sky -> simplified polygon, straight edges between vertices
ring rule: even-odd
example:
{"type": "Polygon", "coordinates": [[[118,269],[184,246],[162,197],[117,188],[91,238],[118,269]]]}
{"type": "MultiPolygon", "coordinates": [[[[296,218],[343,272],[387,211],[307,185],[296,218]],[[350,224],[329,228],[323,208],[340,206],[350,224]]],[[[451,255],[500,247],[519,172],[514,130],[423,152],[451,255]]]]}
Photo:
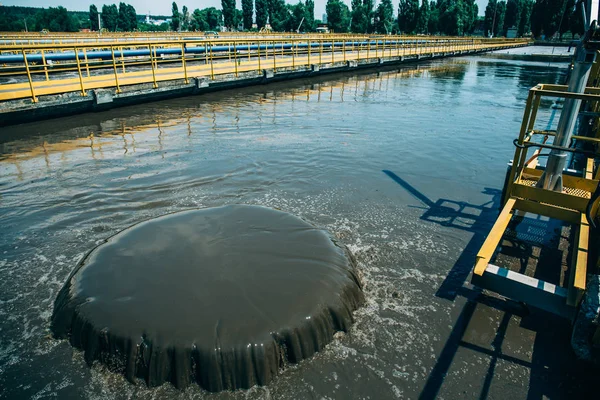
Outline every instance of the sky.
{"type": "MultiPolygon", "coordinates": [[[[71,11],[87,11],[90,4],[96,4],[99,10],[103,4],[117,4],[121,1],[133,5],[137,13],[141,15],[148,13],[152,15],[170,15],[172,0],[0,0],[0,5],[10,6],[51,7],[62,6],[71,11]]],[[[221,0],[175,0],[181,11],[182,5],[187,5],[188,9],[193,10],[197,8],[216,7],[221,9],[221,0]]],[[[315,0],[315,17],[320,19],[325,12],[325,5],[328,0],[315,0]]],[[[483,15],[488,0],[477,0],[479,11],[479,15],[483,15]]],[[[392,0],[394,7],[397,13],[398,0],[392,0]]],[[[241,9],[241,0],[236,0],[237,7],[241,9]]],[[[297,0],[285,0],[291,4],[297,3],[297,0]]],[[[350,0],[343,0],[347,4],[350,8],[350,0]]]]}

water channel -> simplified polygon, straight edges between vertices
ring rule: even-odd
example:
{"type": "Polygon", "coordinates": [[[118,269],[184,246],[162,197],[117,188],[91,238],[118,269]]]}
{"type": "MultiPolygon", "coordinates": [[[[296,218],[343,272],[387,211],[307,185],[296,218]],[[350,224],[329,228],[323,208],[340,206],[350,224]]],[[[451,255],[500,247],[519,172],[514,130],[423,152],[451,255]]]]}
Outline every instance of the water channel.
{"type": "MultiPolygon", "coordinates": [[[[137,398],[293,399],[482,398],[587,398],[597,371],[575,361],[570,352],[568,323],[537,311],[523,315],[499,301],[472,302],[477,292],[459,288],[466,281],[476,252],[495,218],[507,163],[512,157],[528,89],[539,82],[558,83],[564,79],[566,65],[471,56],[354,75],[338,75],[159,102],[120,109],[4,128],[0,136],[0,398],[62,398],[114,399],[137,398]],[[139,221],[174,211],[236,203],[256,204],[283,209],[330,231],[356,255],[365,289],[367,304],[357,312],[355,325],[312,359],[287,368],[270,386],[212,395],[193,385],[182,392],[167,384],[154,389],[133,385],[98,365],[88,369],[80,352],[49,336],[49,320],[56,294],[79,259],[103,239],[139,221]]],[[[549,121],[552,112],[551,103],[543,104],[540,120],[549,121]]]]}

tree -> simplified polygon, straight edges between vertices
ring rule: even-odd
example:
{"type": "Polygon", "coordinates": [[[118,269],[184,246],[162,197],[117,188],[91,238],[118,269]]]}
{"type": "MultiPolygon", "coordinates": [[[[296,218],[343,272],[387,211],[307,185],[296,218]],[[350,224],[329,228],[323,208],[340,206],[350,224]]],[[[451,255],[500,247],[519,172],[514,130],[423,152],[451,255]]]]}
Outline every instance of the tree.
{"type": "Polygon", "coordinates": [[[393,6],[391,0],[381,0],[377,8],[376,13],[376,29],[378,33],[387,34],[391,34],[393,27],[393,6]]]}
{"type": "Polygon", "coordinates": [[[522,5],[523,1],[521,0],[506,0],[506,9],[504,21],[503,28],[502,27],[503,32],[507,32],[508,29],[512,27],[517,27],[520,21],[522,9],[522,5]]]}
{"type": "Polygon", "coordinates": [[[123,31],[129,31],[133,30],[133,27],[131,27],[128,10],[128,5],[122,2],[119,5],[117,22],[117,26],[118,30],[123,31]]]}
{"type": "Polygon", "coordinates": [[[269,20],[269,24],[274,31],[284,31],[285,29],[287,20],[289,16],[288,9],[286,6],[285,0],[267,0],[269,20]]]}
{"type": "Polygon", "coordinates": [[[429,4],[429,8],[428,29],[428,33],[433,34],[439,32],[439,12],[436,1],[432,0],[429,4]]]}
{"type": "Polygon", "coordinates": [[[531,21],[530,23],[534,1],[532,0],[524,0],[522,8],[518,25],[518,36],[522,36],[530,32],[531,28],[531,21]]]}
{"type": "Polygon", "coordinates": [[[112,4],[113,5],[103,5],[102,10],[102,14],[101,16],[103,28],[109,31],[116,31],[118,26],[118,22],[119,12],[116,5],[112,4]]]}
{"type": "Polygon", "coordinates": [[[98,23],[99,23],[97,7],[93,4],[89,6],[89,16],[91,28],[91,30],[96,31],[100,30],[99,29],[98,23]]]}
{"type": "Polygon", "coordinates": [[[235,20],[236,0],[221,0],[222,9],[224,24],[224,26],[231,30],[235,25],[235,20]]]}
{"type": "Polygon", "coordinates": [[[478,6],[476,0],[464,0],[464,34],[472,33],[476,28],[477,21],[478,17],[478,10],[479,12],[478,6]]]}
{"type": "Polygon", "coordinates": [[[180,14],[178,10],[178,7],[175,1],[172,4],[172,10],[171,29],[174,31],[179,31],[180,29],[180,14]]]}
{"type": "Polygon", "coordinates": [[[255,0],[256,22],[258,29],[262,29],[267,23],[268,19],[268,5],[267,0],[255,0]]]}
{"type": "Polygon", "coordinates": [[[374,32],[374,25],[373,23],[375,11],[374,13],[374,0],[363,0],[362,8],[365,15],[366,23],[365,32],[370,33],[374,32]]]}
{"type": "Polygon", "coordinates": [[[422,0],[421,7],[420,7],[418,16],[417,23],[416,31],[419,33],[428,34],[428,28],[430,13],[430,7],[429,0],[422,0]]]}
{"type": "Polygon", "coordinates": [[[252,29],[253,19],[253,9],[254,5],[253,0],[241,0],[242,11],[243,17],[243,23],[244,29],[248,30],[252,29]]]}
{"type": "Polygon", "coordinates": [[[505,16],[506,10],[506,2],[504,1],[498,1],[497,5],[496,18],[496,22],[494,28],[495,36],[504,36],[505,32],[503,30],[505,16]]]}
{"type": "Polygon", "coordinates": [[[187,6],[184,5],[182,8],[181,17],[181,25],[183,30],[185,31],[189,30],[189,25],[190,17],[189,12],[187,6]]]}
{"type": "Polygon", "coordinates": [[[351,0],[351,5],[352,9],[351,14],[351,28],[352,32],[359,33],[367,33],[368,27],[367,21],[367,17],[364,11],[363,6],[362,0],[351,0]]]}
{"type": "Polygon", "coordinates": [[[328,0],[326,4],[327,22],[330,29],[331,30],[337,33],[347,32],[351,22],[350,13],[348,6],[340,0],[328,0]]]}
{"type": "Polygon", "coordinates": [[[305,29],[306,31],[311,32],[315,30],[316,28],[315,24],[314,11],[314,0],[306,0],[305,7],[305,29]]]}
{"type": "Polygon", "coordinates": [[[418,16],[419,12],[419,0],[400,0],[399,4],[398,13],[398,26],[400,31],[406,33],[414,33],[416,29],[418,16]]]}

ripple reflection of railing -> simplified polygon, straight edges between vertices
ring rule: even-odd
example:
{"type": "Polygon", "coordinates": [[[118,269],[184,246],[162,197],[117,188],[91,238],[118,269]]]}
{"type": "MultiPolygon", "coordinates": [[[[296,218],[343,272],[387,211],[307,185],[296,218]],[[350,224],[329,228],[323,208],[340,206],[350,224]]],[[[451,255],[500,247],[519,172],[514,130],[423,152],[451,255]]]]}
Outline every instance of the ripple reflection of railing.
{"type": "MultiPolygon", "coordinates": [[[[46,166],[50,168],[52,154],[60,153],[62,159],[74,151],[89,148],[91,158],[103,158],[103,146],[112,150],[119,149],[125,154],[136,153],[136,145],[143,147],[144,142],[136,143],[135,137],[142,134],[149,135],[145,139],[146,143],[150,137],[155,137],[159,152],[164,150],[165,130],[185,125],[186,137],[194,136],[193,125],[210,127],[203,132],[220,133],[220,126],[234,126],[237,133],[241,132],[240,108],[249,103],[272,104],[274,108],[268,113],[274,117],[280,114],[277,107],[288,102],[326,102],[363,101],[376,91],[380,95],[386,93],[390,90],[389,82],[394,82],[393,87],[408,78],[428,78],[442,74],[446,74],[464,68],[464,62],[456,62],[437,65],[419,65],[374,73],[363,73],[353,76],[342,76],[335,80],[324,78],[309,84],[302,83],[279,85],[274,88],[266,87],[255,87],[254,91],[232,96],[222,93],[200,105],[188,99],[171,100],[177,103],[177,107],[169,108],[153,104],[145,105],[152,111],[140,113],[134,108],[130,114],[116,119],[111,116],[100,114],[89,114],[90,119],[99,118],[93,125],[81,126],[81,121],[61,121],[59,132],[47,132],[51,122],[35,123],[40,129],[44,129],[47,133],[41,136],[41,144],[39,133],[27,127],[27,131],[37,135],[29,140],[26,132],[15,132],[13,141],[5,135],[4,140],[3,151],[0,155],[0,163],[12,163],[16,165],[31,159],[44,158],[46,166]],[[81,131],[89,131],[87,135],[81,136],[81,131]],[[156,136],[150,134],[156,131],[156,136]]],[[[260,125],[266,123],[264,115],[267,109],[259,106],[256,116],[260,125]]]]}

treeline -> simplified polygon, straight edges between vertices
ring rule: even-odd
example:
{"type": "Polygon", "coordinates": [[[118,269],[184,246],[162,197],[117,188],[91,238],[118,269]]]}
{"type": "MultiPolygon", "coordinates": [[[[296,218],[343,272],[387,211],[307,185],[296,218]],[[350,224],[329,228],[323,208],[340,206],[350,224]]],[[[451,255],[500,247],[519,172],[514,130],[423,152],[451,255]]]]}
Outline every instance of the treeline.
{"type": "Polygon", "coordinates": [[[398,10],[398,18],[394,20],[392,0],[381,0],[375,9],[373,0],[351,0],[351,9],[341,0],[328,0],[326,6],[328,27],[335,32],[373,33],[389,34],[391,33],[464,35],[472,33],[477,27],[478,6],[474,0],[441,0],[437,1],[421,0],[400,0],[398,10]]]}
{"type": "Polygon", "coordinates": [[[490,0],[485,10],[484,25],[484,31],[486,35],[505,36],[509,28],[517,28],[517,36],[522,36],[531,32],[534,37],[541,37],[552,38],[556,33],[560,37],[567,32],[580,35],[584,32],[584,25],[582,16],[581,5],[575,7],[576,0],[547,0],[543,1],[525,0],[508,0],[504,1],[490,0]]]}
{"type": "Polygon", "coordinates": [[[269,24],[273,31],[294,31],[307,32],[314,31],[316,27],[314,16],[314,0],[300,1],[296,4],[289,4],[282,0],[241,0],[242,10],[236,8],[236,0],[221,0],[222,9],[218,10],[213,7],[202,9],[197,9],[190,13],[187,6],[183,6],[180,12],[176,2],[172,2],[171,29],[175,31],[182,30],[216,30],[223,26],[229,30],[259,30],[269,24]]]}
{"type": "Polygon", "coordinates": [[[118,7],[114,4],[102,6],[101,15],[99,19],[99,13],[96,5],[92,4],[89,8],[89,18],[91,29],[97,31],[100,29],[105,29],[109,31],[133,31],[138,29],[138,20],[135,8],[131,5],[121,2],[118,7]],[[98,26],[100,22],[102,26],[98,26]]]}
{"type": "Polygon", "coordinates": [[[81,28],[87,28],[89,25],[85,12],[71,12],[60,6],[55,8],[51,7],[47,9],[30,7],[12,6],[0,6],[0,31],[11,31],[15,32],[24,31],[41,31],[45,29],[52,31],[63,32],[77,32],[81,28]]]}

